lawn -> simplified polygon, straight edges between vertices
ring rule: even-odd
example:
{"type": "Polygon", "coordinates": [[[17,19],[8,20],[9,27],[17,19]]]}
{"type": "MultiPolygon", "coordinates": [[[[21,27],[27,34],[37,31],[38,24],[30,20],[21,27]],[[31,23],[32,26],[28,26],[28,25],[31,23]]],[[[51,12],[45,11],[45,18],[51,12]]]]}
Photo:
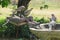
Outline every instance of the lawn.
{"type": "MultiPolygon", "coordinates": [[[[57,17],[57,22],[60,23],[60,2],[57,0],[56,2],[52,1],[52,0],[50,1],[50,0],[46,1],[46,0],[44,1],[44,0],[31,0],[30,4],[29,5],[28,9],[33,8],[33,10],[31,12],[29,16],[33,16],[33,18],[36,18],[37,17],[39,19],[43,17],[48,20],[48,17],[50,17],[52,13],[55,14],[56,17],[57,17]],[[48,9],[42,9],[41,11],[40,8],[41,6],[44,6],[46,4],[49,6],[48,9]]],[[[10,14],[12,13],[12,10],[16,9],[16,6],[10,5],[7,8],[1,8],[1,6],[0,6],[0,26],[3,22],[6,22],[4,21],[6,19],[6,17],[10,16],[10,14]]],[[[42,34],[41,37],[39,36],[40,38],[44,35],[41,33],[42,34]]],[[[44,37],[46,37],[46,35],[44,37]]],[[[37,35],[37,34],[36,34],[37,35]]],[[[39,35],[39,34],[38,34],[39,35]]],[[[50,37],[50,36],[49,36],[50,37]]]]}
{"type": "MultiPolygon", "coordinates": [[[[60,4],[59,0],[53,1],[55,0],[31,0],[29,4],[29,5],[28,9],[33,8],[33,9],[30,14],[29,16],[31,16],[32,14],[33,18],[37,18],[36,17],[39,19],[43,17],[48,20],[48,17],[50,17],[52,13],[55,14],[56,18],[57,16],[57,22],[59,22],[60,24],[60,5],[58,4],[60,4]],[[45,4],[49,6],[48,9],[44,9],[40,10],[40,7],[45,5],[45,4]]],[[[0,17],[4,16],[2,17],[8,17],[9,15],[10,14],[11,14],[13,9],[16,9],[16,6],[9,5],[7,8],[1,8],[1,5],[0,8],[0,17]]]]}
{"type": "Polygon", "coordinates": [[[42,0],[32,0],[29,5],[29,8],[33,8],[33,9],[30,14],[31,15],[35,18],[36,17],[38,17],[40,19],[42,17],[46,18],[47,20],[49,16],[50,18],[51,14],[55,14],[55,15],[57,18],[57,22],[60,22],[60,7],[59,3],[60,5],[59,0],[54,1],[54,0],[49,1],[51,0],[44,0],[46,1],[42,0]],[[44,9],[40,10],[40,7],[45,5],[45,4],[49,6],[48,9],[44,9]]]}

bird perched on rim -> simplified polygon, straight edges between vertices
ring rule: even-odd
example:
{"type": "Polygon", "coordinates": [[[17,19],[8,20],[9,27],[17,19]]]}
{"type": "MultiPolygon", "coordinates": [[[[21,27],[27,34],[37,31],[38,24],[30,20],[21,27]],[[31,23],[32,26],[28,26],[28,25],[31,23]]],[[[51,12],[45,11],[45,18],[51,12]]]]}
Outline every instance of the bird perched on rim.
{"type": "Polygon", "coordinates": [[[10,15],[12,16],[16,15],[16,12],[19,16],[21,13],[21,12],[25,10],[25,7],[24,6],[20,6],[20,7],[12,11],[13,13],[10,15]],[[18,10],[18,14],[17,12],[18,10]]]}
{"type": "Polygon", "coordinates": [[[29,15],[33,8],[30,9],[25,11],[24,10],[24,15],[27,16],[29,15]]]}
{"type": "Polygon", "coordinates": [[[20,6],[17,10],[16,8],[16,11],[20,11],[20,12],[26,9],[25,8],[24,6],[20,6]]]}

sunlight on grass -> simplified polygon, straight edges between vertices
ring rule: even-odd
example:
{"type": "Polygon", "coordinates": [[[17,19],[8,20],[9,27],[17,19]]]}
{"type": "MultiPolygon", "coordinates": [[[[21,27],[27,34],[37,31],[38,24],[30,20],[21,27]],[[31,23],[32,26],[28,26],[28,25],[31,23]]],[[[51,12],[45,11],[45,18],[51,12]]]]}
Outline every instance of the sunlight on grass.
{"type": "MultiPolygon", "coordinates": [[[[55,14],[56,18],[57,16],[57,22],[60,22],[59,19],[60,21],[60,4],[59,6],[60,3],[58,2],[54,3],[56,2],[47,1],[44,3],[44,0],[31,0],[29,4],[29,7],[27,8],[33,8],[33,9],[30,14],[29,16],[33,16],[33,18],[38,17],[39,19],[43,17],[46,19],[48,19],[48,17],[50,17],[52,13],[55,14]],[[40,10],[40,6],[46,5],[45,4],[47,4],[49,6],[48,9],[44,9],[40,10]]],[[[17,8],[17,6],[15,5],[13,6],[11,5],[6,8],[1,8],[1,5],[0,8],[0,12],[1,16],[3,16],[8,17],[10,13],[11,15],[12,11],[12,10],[17,8]]]]}
{"type": "Polygon", "coordinates": [[[5,22],[6,18],[5,16],[0,16],[0,26],[5,22]]]}
{"type": "Polygon", "coordinates": [[[0,14],[1,12],[3,16],[4,15],[11,14],[12,9],[6,8],[0,8],[0,14]]]}

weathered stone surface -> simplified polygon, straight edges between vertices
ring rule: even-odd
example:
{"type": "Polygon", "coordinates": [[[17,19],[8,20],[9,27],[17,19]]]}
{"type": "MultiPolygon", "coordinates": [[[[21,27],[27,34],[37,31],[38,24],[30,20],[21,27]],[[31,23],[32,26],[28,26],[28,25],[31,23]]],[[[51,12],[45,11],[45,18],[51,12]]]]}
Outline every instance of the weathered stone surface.
{"type": "Polygon", "coordinates": [[[54,30],[49,30],[48,28],[48,24],[42,24],[42,26],[46,27],[42,29],[40,29],[30,28],[31,32],[36,35],[36,36],[42,40],[49,40],[53,39],[60,40],[60,23],[56,23],[56,29],[54,30]]]}
{"type": "MultiPolygon", "coordinates": [[[[48,29],[49,28],[48,24],[50,23],[45,23],[47,24],[40,24],[40,27],[43,29],[47,28],[48,29]]],[[[60,23],[56,23],[55,27],[53,27],[54,29],[55,31],[55,29],[58,30],[60,29],[60,23]]]]}
{"type": "Polygon", "coordinates": [[[55,39],[55,38],[59,40],[60,40],[60,31],[39,31],[31,30],[32,33],[36,35],[36,36],[42,40],[48,40],[55,39]]]}
{"type": "Polygon", "coordinates": [[[15,25],[22,25],[27,23],[25,18],[21,18],[17,16],[13,16],[15,17],[8,17],[6,18],[10,21],[8,22],[11,23],[15,25]]]}

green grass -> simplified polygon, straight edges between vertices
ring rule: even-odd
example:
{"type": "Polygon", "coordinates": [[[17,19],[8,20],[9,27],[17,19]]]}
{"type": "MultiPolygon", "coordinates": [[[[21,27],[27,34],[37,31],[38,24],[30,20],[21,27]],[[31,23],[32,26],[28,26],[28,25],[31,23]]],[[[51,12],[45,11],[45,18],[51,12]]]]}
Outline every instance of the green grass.
{"type": "Polygon", "coordinates": [[[31,0],[30,3],[29,7],[37,8],[41,8],[39,7],[42,6],[46,4],[51,8],[60,8],[60,2],[57,0],[58,1],[48,0],[31,0]]]}
{"type": "Polygon", "coordinates": [[[30,14],[29,16],[33,16],[34,18],[37,17],[38,17],[38,19],[42,18],[43,17],[48,20],[50,20],[47,18],[52,16],[51,15],[52,13],[55,14],[56,18],[57,16],[57,23],[60,23],[60,4],[59,0],[55,0],[57,1],[55,2],[52,0],[47,0],[49,1],[45,0],[46,1],[42,0],[31,0],[29,6],[29,8],[33,8],[33,9],[30,14]],[[40,7],[45,5],[46,4],[49,6],[48,9],[46,9],[40,10],[40,7]],[[44,2],[45,2],[45,3],[44,4],[44,2]]]}
{"type": "MultiPolygon", "coordinates": [[[[49,1],[39,0],[31,0],[29,4],[29,7],[27,8],[33,8],[33,9],[30,14],[29,17],[30,15],[33,16],[34,20],[37,16],[39,20],[40,19],[43,17],[47,20],[49,20],[48,17],[50,17],[53,12],[57,18],[57,22],[60,23],[60,5],[58,4],[60,4],[58,0],[56,1],[58,2],[51,1],[53,0],[49,1]],[[47,9],[40,10],[40,7],[45,5],[46,4],[50,7],[47,9]]],[[[12,10],[17,8],[17,6],[15,4],[14,6],[10,5],[6,8],[2,8],[0,5],[0,12],[1,16],[6,17],[8,17],[12,12],[12,10]]]]}
{"type": "MultiPolygon", "coordinates": [[[[48,17],[50,17],[51,14],[54,13],[57,18],[57,23],[60,23],[60,3],[57,2],[56,4],[55,2],[48,2],[47,1],[44,3],[44,0],[31,0],[30,4],[29,4],[29,8],[33,8],[33,10],[31,12],[29,16],[33,16],[34,20],[38,21],[37,20],[40,20],[42,17],[44,17],[45,21],[49,21],[48,17]],[[46,3],[49,7],[48,9],[43,9],[43,10],[40,10],[40,6],[44,6],[46,3]],[[35,19],[37,17],[37,19],[35,19]]],[[[11,4],[10,6],[7,7],[7,8],[3,8],[0,6],[0,13],[1,15],[0,15],[0,27],[1,27],[2,24],[5,22],[6,17],[8,17],[12,12],[12,10],[17,8],[17,6],[12,6],[11,4]]],[[[40,32],[39,33],[37,32],[35,33],[38,37],[40,37],[40,38],[44,39],[44,38],[50,38],[51,37],[51,35],[55,37],[59,37],[60,34],[58,32],[55,33],[55,32],[52,33],[51,31],[51,34],[49,34],[49,32],[45,33],[44,32],[40,32]],[[58,36],[56,36],[56,33],[58,36]],[[57,33],[58,33],[58,34],[57,33]],[[55,35],[55,36],[54,36],[55,35]]],[[[5,28],[0,28],[0,31],[2,31],[5,30],[5,28]]]]}
{"type": "Polygon", "coordinates": [[[0,25],[2,25],[5,21],[6,17],[2,16],[0,16],[0,25]]]}

